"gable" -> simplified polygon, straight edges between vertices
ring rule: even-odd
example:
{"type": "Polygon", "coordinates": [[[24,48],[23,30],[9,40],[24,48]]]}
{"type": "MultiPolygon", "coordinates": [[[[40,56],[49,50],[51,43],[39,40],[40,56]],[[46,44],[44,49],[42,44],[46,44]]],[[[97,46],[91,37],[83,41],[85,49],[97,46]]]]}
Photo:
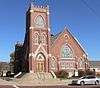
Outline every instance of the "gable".
{"type": "Polygon", "coordinates": [[[56,42],[56,40],[58,37],[58,35],[59,37],[62,32],[61,32],[55,35],[52,34],[51,37],[51,44],[52,46],[55,40],[56,42]]]}
{"type": "Polygon", "coordinates": [[[56,54],[60,55],[61,46],[62,46],[66,43],[71,47],[74,53],[74,56],[79,56],[77,57],[82,58],[84,54],[85,56],[86,54],[84,50],[82,46],[81,48],[81,46],[74,36],[72,36],[72,34],[65,28],[63,32],[61,32],[58,34],[52,37],[52,50],[53,48],[52,52],[56,51],[55,50],[60,52],[56,54]]]}
{"type": "Polygon", "coordinates": [[[48,57],[48,55],[43,46],[40,44],[34,54],[35,54],[35,58],[37,54],[41,52],[47,57],[48,57]]]}

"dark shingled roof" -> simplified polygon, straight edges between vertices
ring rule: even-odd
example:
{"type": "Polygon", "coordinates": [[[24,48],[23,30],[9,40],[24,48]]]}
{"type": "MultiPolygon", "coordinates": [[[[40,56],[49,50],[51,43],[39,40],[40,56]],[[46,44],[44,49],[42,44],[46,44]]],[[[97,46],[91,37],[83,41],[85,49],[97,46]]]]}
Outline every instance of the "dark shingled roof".
{"type": "Polygon", "coordinates": [[[100,61],[89,61],[91,69],[92,68],[100,68],[100,61]]]}
{"type": "Polygon", "coordinates": [[[53,44],[53,43],[62,32],[59,33],[55,35],[51,34],[51,44],[53,44]]]}

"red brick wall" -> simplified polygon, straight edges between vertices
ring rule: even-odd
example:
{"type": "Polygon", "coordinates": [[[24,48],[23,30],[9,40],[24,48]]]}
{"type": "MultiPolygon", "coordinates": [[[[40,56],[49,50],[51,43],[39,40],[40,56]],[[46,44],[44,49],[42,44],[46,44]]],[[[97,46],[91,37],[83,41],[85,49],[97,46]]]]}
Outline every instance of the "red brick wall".
{"type": "MultiPolygon", "coordinates": [[[[33,53],[35,54],[36,50],[38,49],[39,45],[34,45],[33,40],[33,36],[36,31],[37,33],[38,31],[39,35],[44,32],[47,36],[46,38],[47,42],[47,45],[42,45],[42,46],[47,53],[46,53],[48,57],[45,56],[45,60],[46,58],[45,62],[46,62],[45,66],[46,66],[45,70],[48,72],[50,68],[49,66],[50,64],[49,60],[50,60],[53,55],[56,58],[57,62],[57,67],[56,71],[57,70],[61,69],[60,66],[59,67],[61,60],[62,62],[61,57],[61,47],[65,44],[67,43],[69,45],[73,52],[73,60],[74,62],[75,60],[75,64],[73,61],[73,67],[75,68],[76,64],[77,61],[77,68],[83,68],[82,67],[82,66],[80,67],[80,59],[84,59],[83,55],[85,54],[84,50],[81,47],[77,42],[75,39],[67,29],[63,29],[65,30],[60,34],[59,35],[55,41],[54,41],[52,45],[51,44],[50,37],[51,39],[50,31],[48,30],[49,26],[49,20],[48,9],[46,8],[34,7],[30,9],[27,13],[26,25],[26,29],[28,32],[27,37],[28,35],[28,38],[26,44],[29,44],[27,45],[28,47],[28,54],[33,53]],[[45,27],[43,28],[42,29],[40,28],[35,28],[34,21],[38,15],[40,15],[45,19],[46,23],[45,27]],[[49,56],[51,53],[51,57],[49,56]],[[32,11],[33,9],[33,13],[32,11]],[[39,30],[41,29],[41,31],[39,30]]],[[[27,59],[29,59],[29,71],[32,70],[35,72],[36,70],[36,57],[31,56],[27,59]]],[[[37,54],[41,51],[42,50],[43,52],[44,56],[45,55],[43,50],[40,48],[40,49],[37,54]]],[[[65,60],[66,64],[68,62],[66,61],[71,61],[69,60],[65,60]]],[[[84,64],[83,67],[85,67],[84,64]]]]}
{"type": "MultiPolygon", "coordinates": [[[[78,62],[78,66],[76,67],[81,68],[83,67],[79,67],[81,66],[80,65],[78,61],[80,61],[80,58],[84,59],[83,55],[86,53],[84,51],[74,38],[66,28],[61,34],[60,33],[57,39],[56,39],[52,45],[51,49],[51,53],[54,57],[58,59],[58,61],[61,61],[60,57],[61,59],[61,47],[65,44],[67,43],[69,45],[73,52],[73,57],[74,59],[72,60],[76,59],[74,60],[78,62]],[[67,37],[65,37],[66,34],[67,37]]],[[[67,59],[66,61],[68,61],[67,59]]],[[[75,66],[74,64],[73,66],[75,66]]],[[[86,66],[82,66],[84,67],[86,66]]]]}
{"type": "MultiPolygon", "coordinates": [[[[38,7],[40,8],[34,7],[30,9],[27,13],[28,17],[27,15],[27,22],[25,23],[29,24],[25,26],[28,26],[26,28],[28,29],[29,33],[29,40],[26,42],[29,42],[29,54],[32,53],[34,53],[34,55],[39,46],[39,44],[37,45],[36,46],[33,42],[33,36],[35,32],[38,32],[39,35],[41,35],[41,33],[45,33],[46,35],[46,39],[47,37],[46,42],[47,40],[47,45],[42,45],[42,46],[47,53],[48,55],[50,52],[50,48],[49,50],[50,46],[49,47],[50,43],[50,32],[48,31],[49,25],[49,18],[48,20],[49,16],[48,18],[49,15],[47,14],[48,10],[45,6],[45,8],[38,7]],[[37,16],[39,16],[40,15],[45,19],[46,23],[44,28],[36,28],[34,22],[37,16]],[[29,12],[32,11],[33,10],[33,12],[29,12]]],[[[30,56],[29,59],[29,69],[35,72],[36,70],[36,65],[37,61],[36,60],[36,56],[35,58],[32,56],[30,56]]],[[[46,59],[46,65],[44,66],[46,66],[45,70],[48,71],[48,58],[44,58],[46,59]]],[[[37,54],[42,50],[42,51],[44,51],[40,48],[37,54]]],[[[44,55],[44,52],[43,53],[44,55]]]]}

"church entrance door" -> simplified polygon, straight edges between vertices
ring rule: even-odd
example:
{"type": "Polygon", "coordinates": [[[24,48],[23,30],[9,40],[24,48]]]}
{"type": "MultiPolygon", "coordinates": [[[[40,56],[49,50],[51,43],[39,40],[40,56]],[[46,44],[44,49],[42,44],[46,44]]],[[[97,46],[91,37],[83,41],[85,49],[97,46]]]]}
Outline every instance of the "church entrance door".
{"type": "Polygon", "coordinates": [[[37,62],[36,67],[36,71],[39,72],[45,72],[45,56],[41,53],[37,55],[36,64],[37,62]]]}
{"type": "Polygon", "coordinates": [[[44,62],[37,62],[37,72],[44,72],[44,62]]]}

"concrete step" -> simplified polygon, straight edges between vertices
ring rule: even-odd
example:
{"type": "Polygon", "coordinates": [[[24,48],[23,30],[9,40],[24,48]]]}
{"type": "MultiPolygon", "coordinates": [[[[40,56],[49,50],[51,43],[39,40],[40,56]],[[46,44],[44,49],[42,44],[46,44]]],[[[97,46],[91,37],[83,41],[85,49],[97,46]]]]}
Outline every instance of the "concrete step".
{"type": "Polygon", "coordinates": [[[29,82],[34,81],[48,80],[56,80],[58,79],[54,79],[52,75],[51,74],[51,73],[38,72],[36,73],[27,73],[20,78],[17,78],[13,80],[19,82],[25,81],[23,82],[27,81],[31,81],[29,82]]]}

